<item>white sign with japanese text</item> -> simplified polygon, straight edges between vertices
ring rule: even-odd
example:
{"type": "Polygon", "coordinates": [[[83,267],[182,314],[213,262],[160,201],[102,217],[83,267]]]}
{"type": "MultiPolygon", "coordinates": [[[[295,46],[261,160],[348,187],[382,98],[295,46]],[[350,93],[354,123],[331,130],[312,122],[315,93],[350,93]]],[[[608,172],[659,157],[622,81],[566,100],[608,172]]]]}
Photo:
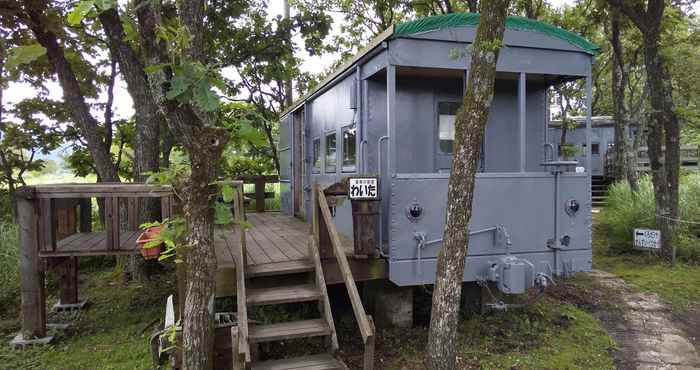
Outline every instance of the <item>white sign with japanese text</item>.
{"type": "Polygon", "coordinates": [[[378,199],[378,178],[350,178],[349,181],[348,194],[350,199],[378,199]]]}
{"type": "Polygon", "coordinates": [[[643,229],[634,229],[634,247],[640,249],[661,249],[661,233],[659,230],[643,229]]]}

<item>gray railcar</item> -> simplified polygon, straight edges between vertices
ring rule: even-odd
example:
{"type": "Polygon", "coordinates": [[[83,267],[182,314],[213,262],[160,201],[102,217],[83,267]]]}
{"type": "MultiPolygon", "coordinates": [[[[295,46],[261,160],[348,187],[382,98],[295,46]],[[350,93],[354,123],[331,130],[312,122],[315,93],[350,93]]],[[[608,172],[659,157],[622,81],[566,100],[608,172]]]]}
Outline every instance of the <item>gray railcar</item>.
{"type": "MultiPolygon", "coordinates": [[[[430,18],[391,28],[375,39],[370,45],[286,111],[282,117],[279,144],[283,213],[309,220],[312,184],[327,186],[347,176],[376,175],[380,177],[381,214],[378,226],[382,242],[377,244],[378,256],[387,260],[390,280],[401,287],[433,283],[443,233],[455,114],[463,98],[470,61],[469,46],[475,36],[476,24],[467,22],[474,14],[463,14],[463,24],[456,18],[430,18]]],[[[492,281],[505,293],[517,293],[549,277],[591,270],[591,116],[591,65],[598,48],[576,35],[543,23],[510,17],[497,66],[496,88],[477,174],[470,242],[464,281],[492,281]],[[584,78],[589,109],[582,130],[587,144],[585,154],[578,163],[558,161],[548,134],[549,123],[547,90],[551,85],[584,78]]],[[[336,205],[335,224],[344,237],[352,238],[352,217],[349,201],[336,205]]]]}

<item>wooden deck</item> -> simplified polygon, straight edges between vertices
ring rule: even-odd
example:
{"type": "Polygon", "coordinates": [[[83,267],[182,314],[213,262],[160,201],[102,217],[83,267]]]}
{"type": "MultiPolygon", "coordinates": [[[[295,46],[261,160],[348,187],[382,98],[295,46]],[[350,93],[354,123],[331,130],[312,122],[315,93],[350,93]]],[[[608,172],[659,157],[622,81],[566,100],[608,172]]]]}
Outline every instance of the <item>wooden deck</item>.
{"type": "MultiPolygon", "coordinates": [[[[79,256],[104,255],[107,249],[106,232],[79,232],[57,241],[55,251],[40,251],[40,257],[56,257],[79,256]]],[[[109,253],[112,254],[127,254],[138,253],[136,246],[136,240],[141,232],[139,231],[130,231],[120,230],[120,246],[109,253]]]]}
{"type": "MultiPolygon", "coordinates": [[[[264,212],[262,213],[248,213],[246,217],[252,228],[246,231],[247,251],[247,271],[254,275],[267,275],[267,269],[278,270],[282,268],[301,271],[309,270],[307,245],[310,226],[300,219],[284,215],[278,212],[264,212]],[[286,263],[282,267],[279,263],[286,263]]],[[[136,243],[140,231],[120,231],[120,246],[106,254],[106,232],[94,232],[76,233],[58,241],[56,251],[40,251],[40,257],[96,256],[100,255],[139,254],[136,243]]],[[[220,295],[231,295],[235,289],[234,258],[240,245],[240,238],[235,227],[227,226],[215,229],[215,245],[218,268],[217,290],[220,290],[220,295]]],[[[386,267],[381,259],[354,259],[352,255],[352,241],[340,238],[358,282],[359,281],[386,276],[386,267]]],[[[327,284],[333,284],[343,282],[335,258],[323,261],[327,284]]]]}
{"type": "MultiPolygon", "coordinates": [[[[274,212],[267,212],[263,213],[247,213],[247,220],[253,226],[246,233],[248,267],[279,262],[295,261],[307,259],[307,243],[309,235],[309,226],[301,220],[274,212]]],[[[233,267],[234,263],[233,257],[239,247],[239,237],[237,232],[232,232],[230,226],[216,230],[215,243],[219,268],[233,267]]]]}

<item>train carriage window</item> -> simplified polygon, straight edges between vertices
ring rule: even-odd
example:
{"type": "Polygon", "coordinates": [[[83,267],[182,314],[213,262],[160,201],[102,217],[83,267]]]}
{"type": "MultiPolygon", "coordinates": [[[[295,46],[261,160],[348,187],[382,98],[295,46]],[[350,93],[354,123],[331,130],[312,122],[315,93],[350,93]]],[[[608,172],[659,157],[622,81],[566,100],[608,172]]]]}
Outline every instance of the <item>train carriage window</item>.
{"type": "Polygon", "coordinates": [[[320,138],[314,138],[313,141],[313,165],[312,172],[314,173],[318,173],[320,172],[321,162],[321,157],[320,138]]]}
{"type": "Polygon", "coordinates": [[[353,125],[344,127],[341,132],[342,134],[342,172],[354,172],[356,169],[356,127],[353,123],[353,125]]]}
{"type": "Polygon", "coordinates": [[[599,155],[600,153],[600,147],[599,143],[592,143],[591,149],[592,153],[592,155],[599,155]]]}
{"type": "Polygon", "coordinates": [[[325,140],[325,173],[336,173],[337,153],[337,145],[336,133],[334,132],[326,135],[325,140]]]}
{"type": "Polygon", "coordinates": [[[453,147],[455,131],[455,121],[457,110],[459,109],[460,103],[456,102],[438,102],[438,132],[439,148],[442,153],[449,154],[453,152],[453,147]]]}

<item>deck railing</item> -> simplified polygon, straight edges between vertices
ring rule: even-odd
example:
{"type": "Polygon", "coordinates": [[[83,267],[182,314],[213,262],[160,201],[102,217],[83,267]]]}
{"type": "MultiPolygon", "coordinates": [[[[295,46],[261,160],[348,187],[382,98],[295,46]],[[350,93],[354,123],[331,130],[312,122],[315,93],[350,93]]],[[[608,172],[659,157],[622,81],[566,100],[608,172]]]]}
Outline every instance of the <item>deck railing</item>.
{"type": "Polygon", "coordinates": [[[354,315],[358,324],[364,345],[364,350],[363,369],[368,370],[373,369],[374,357],[375,335],[375,329],[372,317],[366,314],[358,292],[356,284],[345,253],[342,246],[339,234],[333,222],[331,212],[325,195],[318,184],[314,184],[313,199],[314,209],[312,213],[312,229],[314,240],[314,244],[318,247],[321,236],[325,234],[329,237],[342,277],[349,295],[354,315]]]}
{"type": "Polygon", "coordinates": [[[257,176],[242,176],[235,178],[235,181],[239,181],[246,185],[254,184],[254,188],[253,192],[244,192],[244,198],[246,202],[254,201],[255,205],[254,212],[263,212],[273,210],[279,210],[279,206],[273,204],[268,207],[266,200],[269,199],[274,199],[276,195],[274,191],[266,191],[266,184],[275,184],[279,183],[279,177],[275,175],[261,175],[257,176]]]}
{"type": "Polygon", "coordinates": [[[236,370],[246,368],[246,363],[250,363],[251,359],[250,348],[248,338],[248,321],[245,276],[245,266],[247,265],[246,250],[245,214],[243,181],[234,181],[230,183],[235,188],[233,206],[235,223],[239,229],[240,247],[236,249],[235,264],[237,289],[236,293],[237,299],[237,317],[238,325],[231,328],[232,348],[232,356],[233,368],[236,370]]]}
{"type": "MultiPolygon", "coordinates": [[[[700,147],[697,145],[682,145],[680,149],[680,163],[681,167],[691,170],[697,170],[700,159],[700,147]]],[[[639,147],[635,156],[636,164],[634,169],[638,172],[645,172],[650,170],[650,160],[648,154],[648,147],[639,147]]],[[[614,147],[610,147],[606,153],[604,159],[605,176],[612,178],[616,177],[615,174],[615,154],[614,147]]]]}
{"type": "Polygon", "coordinates": [[[20,273],[22,300],[22,332],[25,337],[44,337],[46,333],[46,321],[44,285],[44,258],[49,259],[47,265],[60,268],[59,290],[62,304],[77,304],[77,256],[129,254],[136,253],[135,238],[138,232],[136,223],[139,198],[161,198],[163,217],[169,217],[172,207],[172,191],[170,187],[153,185],[120,183],[101,183],[96,184],[66,184],[30,186],[19,188],[16,194],[18,209],[19,236],[21,248],[20,273]],[[92,229],[91,198],[96,198],[104,203],[104,231],[96,232],[92,229]],[[120,205],[126,205],[126,220],[120,220],[120,205]]]}

